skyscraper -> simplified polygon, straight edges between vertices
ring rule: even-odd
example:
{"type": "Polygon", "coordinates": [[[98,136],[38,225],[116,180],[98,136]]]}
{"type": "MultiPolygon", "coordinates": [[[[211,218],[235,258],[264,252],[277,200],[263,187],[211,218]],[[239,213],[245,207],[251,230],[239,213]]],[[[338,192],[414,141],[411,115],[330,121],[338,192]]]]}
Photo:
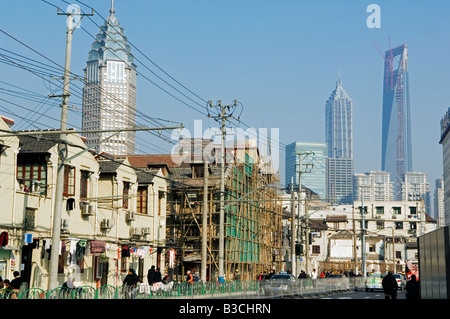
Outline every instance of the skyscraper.
{"type": "Polygon", "coordinates": [[[353,197],[353,178],[354,172],[352,123],[353,103],[351,98],[343,88],[341,79],[339,75],[337,82],[336,87],[327,101],[325,109],[325,133],[328,157],[326,161],[326,172],[327,194],[327,199],[333,199],[339,204],[348,204],[352,203],[353,197]]]}
{"type": "Polygon", "coordinates": [[[124,34],[124,30],[115,16],[115,11],[112,3],[109,16],[99,30],[88,56],[87,64],[84,70],[85,78],[83,93],[83,104],[82,129],[96,132],[83,134],[87,140],[86,144],[98,152],[105,152],[116,155],[135,154],[135,131],[123,131],[111,136],[115,133],[104,131],[118,129],[134,129],[136,118],[136,68],[127,38],[124,34]]]}
{"type": "Polygon", "coordinates": [[[411,130],[410,115],[409,92],[408,65],[407,48],[406,43],[395,48],[386,51],[385,56],[384,82],[383,91],[382,140],[382,171],[386,171],[391,172],[391,178],[394,183],[394,200],[401,200],[401,184],[405,173],[413,170],[412,163],[412,153],[411,130]],[[398,68],[394,70],[394,65],[398,65],[398,68]],[[398,57],[400,61],[394,61],[398,57]]]}
{"type": "Polygon", "coordinates": [[[319,195],[321,199],[326,199],[325,166],[327,150],[325,143],[294,142],[286,146],[285,157],[285,181],[288,186],[291,182],[291,177],[294,177],[294,188],[297,188],[299,183],[299,158],[301,154],[310,153],[308,156],[302,156],[302,172],[305,171],[305,166],[313,164],[308,169],[308,173],[302,173],[302,186],[307,188],[319,195]]]}

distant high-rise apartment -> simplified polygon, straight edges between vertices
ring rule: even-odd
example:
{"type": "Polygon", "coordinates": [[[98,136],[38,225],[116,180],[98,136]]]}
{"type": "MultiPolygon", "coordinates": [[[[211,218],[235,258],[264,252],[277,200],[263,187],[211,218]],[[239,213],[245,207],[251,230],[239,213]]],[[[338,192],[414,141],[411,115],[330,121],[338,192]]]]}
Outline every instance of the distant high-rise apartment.
{"type": "Polygon", "coordinates": [[[354,171],[353,148],[353,135],[352,122],[353,104],[352,100],[342,86],[340,75],[337,80],[336,87],[327,101],[325,109],[325,134],[327,147],[326,176],[327,198],[334,199],[337,204],[350,204],[353,200],[353,179],[354,171]]]}
{"type": "Polygon", "coordinates": [[[384,82],[383,89],[382,133],[382,147],[381,170],[391,172],[391,178],[394,183],[394,200],[401,200],[401,185],[404,174],[413,170],[412,161],[412,151],[411,132],[410,111],[409,88],[408,67],[407,46],[404,44],[395,48],[386,51],[385,56],[384,82]],[[395,69],[394,70],[394,66],[399,66],[395,69]]]}
{"type": "Polygon", "coordinates": [[[286,146],[285,155],[285,177],[286,185],[291,185],[291,177],[293,177],[294,185],[293,184],[294,189],[298,188],[300,168],[299,166],[300,160],[300,156],[302,156],[302,173],[301,177],[302,181],[302,186],[307,188],[314,192],[322,199],[326,199],[325,167],[327,150],[325,143],[294,142],[286,146]]]}
{"type": "Polygon", "coordinates": [[[401,200],[405,201],[409,200],[412,201],[416,201],[423,200],[427,214],[431,214],[431,202],[430,185],[427,181],[427,174],[419,172],[409,172],[404,175],[403,181],[401,185],[401,190],[402,196],[401,200]]]}
{"type": "Polygon", "coordinates": [[[445,219],[444,198],[444,183],[443,178],[438,178],[440,179],[436,179],[435,184],[434,205],[434,217],[437,221],[438,227],[442,227],[445,226],[445,219]]]}
{"type": "Polygon", "coordinates": [[[135,154],[135,131],[122,131],[113,136],[114,132],[107,132],[108,130],[127,129],[134,128],[136,120],[136,68],[127,38],[124,34],[124,30],[120,25],[118,19],[114,16],[115,11],[112,5],[109,16],[99,30],[88,56],[87,64],[84,70],[85,78],[83,93],[83,104],[82,129],[94,132],[84,134],[87,145],[100,153],[104,152],[117,155],[135,154]]]}
{"type": "Polygon", "coordinates": [[[364,200],[371,201],[393,201],[393,183],[390,179],[390,173],[381,171],[372,171],[362,174],[354,174],[354,201],[361,201],[363,194],[364,196],[364,200]]]}

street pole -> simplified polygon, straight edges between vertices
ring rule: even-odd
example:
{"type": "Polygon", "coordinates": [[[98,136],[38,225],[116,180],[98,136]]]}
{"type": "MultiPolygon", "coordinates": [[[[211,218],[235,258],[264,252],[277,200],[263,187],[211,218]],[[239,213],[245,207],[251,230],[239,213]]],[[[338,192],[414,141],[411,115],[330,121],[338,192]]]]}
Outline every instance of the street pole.
{"type": "Polygon", "coordinates": [[[219,282],[224,282],[224,242],[225,238],[224,234],[225,214],[224,210],[225,206],[225,162],[226,158],[225,149],[225,144],[226,130],[225,123],[228,118],[233,116],[233,114],[237,106],[237,100],[235,100],[233,105],[222,105],[221,101],[215,106],[212,105],[212,101],[208,101],[209,107],[216,107],[220,108],[220,115],[214,116],[210,116],[208,112],[208,116],[212,117],[216,120],[221,119],[221,133],[222,137],[221,142],[221,170],[220,193],[220,202],[219,225],[219,241],[218,268],[219,272],[218,276],[219,282]],[[229,110],[227,115],[226,110],[229,110]]]}
{"type": "MultiPolygon", "coordinates": [[[[60,248],[61,226],[62,206],[63,202],[64,182],[64,162],[67,155],[67,147],[65,143],[67,133],[60,133],[60,142],[58,142],[58,159],[57,176],[55,190],[55,201],[52,230],[52,238],[51,253],[49,267],[49,275],[48,290],[50,291],[56,288],[58,284],[57,280],[58,274],[58,265],[60,248]]],[[[71,60],[72,36],[75,29],[73,26],[74,13],[61,13],[58,8],[58,15],[63,15],[67,16],[67,27],[66,42],[65,65],[61,111],[61,117],[60,128],[62,132],[67,131],[68,101],[70,94],[69,86],[70,82],[70,68],[71,60]]],[[[94,14],[81,14],[79,13],[75,15],[81,15],[80,19],[86,15],[92,16],[94,14]]]]}
{"type": "Polygon", "coordinates": [[[224,216],[225,184],[224,178],[225,176],[225,162],[226,158],[225,149],[225,136],[226,132],[225,127],[225,108],[221,107],[221,130],[222,134],[221,139],[221,157],[222,155],[221,164],[221,171],[220,194],[220,204],[219,227],[219,283],[224,279],[224,216]]]}
{"type": "Polygon", "coordinates": [[[361,201],[361,218],[362,222],[361,229],[361,240],[362,250],[361,248],[362,254],[362,266],[361,266],[364,279],[367,275],[366,264],[366,251],[365,230],[365,220],[364,199],[364,187],[361,187],[362,196],[361,201]]]}
{"type": "Polygon", "coordinates": [[[202,248],[201,271],[201,279],[206,283],[207,265],[207,228],[208,206],[208,179],[209,175],[208,168],[208,163],[206,160],[204,163],[204,176],[203,199],[203,204],[202,227],[202,248]]]}
{"type": "Polygon", "coordinates": [[[296,214],[295,214],[294,193],[293,183],[294,183],[293,177],[291,177],[291,261],[292,259],[291,266],[291,271],[295,276],[295,261],[296,257],[295,250],[295,220],[296,214]]]}
{"type": "MultiPolygon", "coordinates": [[[[299,166],[299,173],[298,180],[299,190],[298,194],[299,198],[299,208],[300,210],[300,206],[302,187],[302,173],[307,173],[309,173],[308,168],[309,166],[313,167],[315,165],[311,164],[306,164],[306,170],[303,172],[302,169],[302,156],[314,155],[314,152],[310,152],[302,153],[296,153],[299,157],[299,164],[295,164],[299,166]]],[[[309,261],[309,238],[308,240],[309,232],[309,225],[308,220],[305,221],[307,222],[306,229],[306,248],[305,246],[306,252],[306,272],[308,275],[308,269],[309,269],[308,265],[309,261]]],[[[293,267],[293,274],[296,275],[296,263],[297,262],[293,261],[294,266],[293,267]]],[[[305,194],[305,217],[306,215],[306,192],[305,194]]],[[[294,241],[294,250],[295,248],[295,239],[294,241]]],[[[293,219],[295,216],[294,214],[293,219]]],[[[295,249],[294,252],[295,254],[295,249]]]]}
{"type": "Polygon", "coordinates": [[[309,267],[310,256],[309,247],[310,244],[309,239],[310,230],[309,225],[309,217],[307,213],[306,202],[306,197],[305,199],[305,218],[306,216],[305,223],[306,221],[305,230],[305,236],[306,254],[306,266],[305,264],[306,274],[310,276],[309,267]]]}

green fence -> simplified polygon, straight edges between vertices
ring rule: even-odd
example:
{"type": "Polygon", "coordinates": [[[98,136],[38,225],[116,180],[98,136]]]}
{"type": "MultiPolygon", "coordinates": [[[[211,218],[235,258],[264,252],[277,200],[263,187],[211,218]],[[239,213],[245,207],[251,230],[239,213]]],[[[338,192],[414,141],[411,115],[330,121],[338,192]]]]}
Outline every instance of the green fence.
{"type": "Polygon", "coordinates": [[[136,287],[106,285],[97,288],[87,285],[71,289],[62,287],[58,287],[50,291],[47,291],[40,288],[33,288],[18,292],[6,289],[0,290],[0,299],[158,299],[165,298],[210,297],[227,294],[246,293],[257,291],[258,287],[258,283],[253,281],[230,281],[228,282],[196,282],[192,283],[184,282],[179,283],[173,282],[166,285],[162,284],[153,287],[146,284],[141,284],[136,287]]]}
{"type": "Polygon", "coordinates": [[[136,287],[107,285],[96,288],[87,285],[71,289],[61,287],[48,291],[38,288],[33,288],[17,292],[6,290],[0,290],[0,299],[166,299],[187,298],[198,299],[202,298],[209,299],[218,299],[222,298],[237,299],[242,298],[255,299],[264,298],[305,297],[313,295],[327,294],[341,291],[356,290],[364,286],[363,281],[356,282],[353,278],[322,278],[315,280],[310,279],[280,280],[246,281],[206,282],[182,283],[172,282],[166,285],[160,283],[155,285],[141,284],[136,287]]]}

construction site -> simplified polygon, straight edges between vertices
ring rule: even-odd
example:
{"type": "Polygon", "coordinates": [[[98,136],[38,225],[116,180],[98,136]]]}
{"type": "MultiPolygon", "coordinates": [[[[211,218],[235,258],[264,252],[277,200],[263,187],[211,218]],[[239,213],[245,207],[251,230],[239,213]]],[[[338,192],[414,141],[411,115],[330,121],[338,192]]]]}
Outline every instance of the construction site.
{"type": "MultiPolygon", "coordinates": [[[[248,145],[241,147],[226,148],[226,161],[224,179],[225,189],[223,203],[224,214],[223,271],[224,280],[255,280],[260,272],[274,269],[279,272],[282,266],[282,211],[280,189],[276,187],[279,183],[276,175],[265,170],[257,148],[248,145]]],[[[212,150],[211,157],[215,159],[210,164],[195,160],[197,154],[194,149],[191,155],[176,166],[170,168],[170,184],[168,190],[166,233],[166,248],[175,250],[175,259],[172,276],[177,280],[184,280],[187,269],[196,274],[200,273],[202,261],[202,244],[205,240],[207,244],[206,261],[206,281],[216,281],[219,275],[219,237],[220,220],[219,215],[221,199],[220,192],[221,176],[220,153],[217,148],[212,150]],[[202,215],[206,205],[207,211],[207,224],[203,222],[202,215]],[[202,235],[203,227],[207,228],[206,237],[202,235]]],[[[203,152],[210,141],[202,141],[202,148],[197,152],[203,152]]]]}

